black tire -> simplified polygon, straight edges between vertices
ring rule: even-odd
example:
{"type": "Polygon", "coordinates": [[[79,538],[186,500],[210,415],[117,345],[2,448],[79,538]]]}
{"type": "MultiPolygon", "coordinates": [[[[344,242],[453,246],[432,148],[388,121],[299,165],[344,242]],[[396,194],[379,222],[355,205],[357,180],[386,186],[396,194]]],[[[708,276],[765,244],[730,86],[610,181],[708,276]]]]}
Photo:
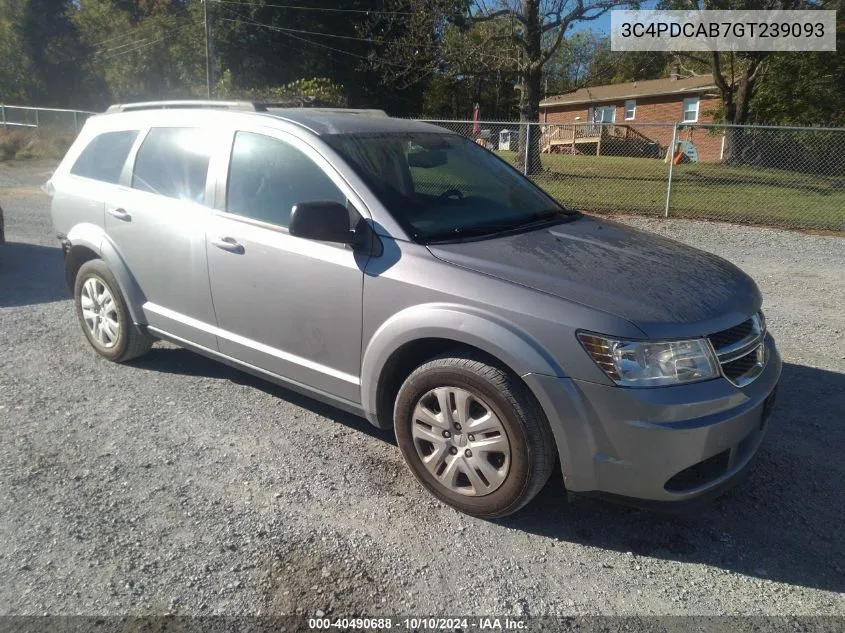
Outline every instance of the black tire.
{"type": "Polygon", "coordinates": [[[95,259],[84,263],[77,273],[74,284],[74,304],[81,327],[89,343],[97,353],[109,360],[116,362],[124,362],[146,354],[151,348],[153,340],[134,324],[126,307],[126,303],[115,278],[103,260],[95,259]],[[107,346],[96,339],[83,316],[82,296],[84,285],[90,280],[95,280],[104,285],[114,300],[114,312],[119,327],[115,341],[107,346]]]}
{"type": "Polygon", "coordinates": [[[395,403],[394,420],[397,442],[406,462],[417,479],[434,495],[447,504],[467,514],[488,519],[504,517],[516,512],[534,498],[547,482],[555,465],[556,451],[552,434],[544,414],[533,396],[522,382],[510,372],[473,356],[451,353],[434,359],[417,368],[401,386],[395,403]],[[415,443],[412,429],[415,407],[429,392],[439,387],[455,387],[480,397],[488,408],[497,415],[505,430],[510,447],[510,465],[503,482],[493,492],[480,496],[467,496],[451,489],[439,481],[425,466],[415,443]]]}

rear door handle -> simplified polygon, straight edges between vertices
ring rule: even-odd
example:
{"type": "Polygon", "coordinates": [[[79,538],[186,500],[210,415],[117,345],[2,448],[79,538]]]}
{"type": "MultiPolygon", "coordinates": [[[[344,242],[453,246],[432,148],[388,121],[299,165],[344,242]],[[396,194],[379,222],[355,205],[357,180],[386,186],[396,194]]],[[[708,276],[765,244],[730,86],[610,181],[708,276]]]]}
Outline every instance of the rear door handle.
{"type": "Polygon", "coordinates": [[[244,247],[237,242],[233,237],[222,237],[211,241],[213,245],[225,251],[241,254],[244,252],[244,247]]]}
{"type": "Polygon", "coordinates": [[[121,208],[114,209],[109,209],[108,212],[109,214],[118,219],[125,221],[131,221],[131,216],[125,209],[121,208]]]}

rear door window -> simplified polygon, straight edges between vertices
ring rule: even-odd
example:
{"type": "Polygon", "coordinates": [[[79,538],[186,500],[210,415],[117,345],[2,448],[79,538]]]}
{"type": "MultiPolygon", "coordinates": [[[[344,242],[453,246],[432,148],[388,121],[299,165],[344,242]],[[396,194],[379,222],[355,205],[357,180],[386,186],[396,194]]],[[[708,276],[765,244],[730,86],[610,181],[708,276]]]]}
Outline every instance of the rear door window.
{"type": "Polygon", "coordinates": [[[137,153],[132,180],[132,188],[178,199],[203,203],[211,149],[210,136],[207,131],[196,128],[152,128],[137,153]]]}
{"type": "Polygon", "coordinates": [[[70,171],[71,174],[113,184],[118,183],[126,160],[139,132],[138,130],[127,130],[123,131],[107,132],[94,137],[76,160],[70,171]]]}

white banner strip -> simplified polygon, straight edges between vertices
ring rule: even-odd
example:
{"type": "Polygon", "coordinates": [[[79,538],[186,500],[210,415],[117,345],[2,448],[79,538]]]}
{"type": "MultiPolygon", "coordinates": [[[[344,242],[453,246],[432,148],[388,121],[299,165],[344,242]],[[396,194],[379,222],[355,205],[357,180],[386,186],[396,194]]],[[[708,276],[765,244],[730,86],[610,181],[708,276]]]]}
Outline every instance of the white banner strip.
{"type": "Polygon", "coordinates": [[[615,51],[836,51],[836,10],[773,10],[769,11],[735,10],[672,11],[650,10],[612,10],[611,15],[611,49],[615,51]]]}

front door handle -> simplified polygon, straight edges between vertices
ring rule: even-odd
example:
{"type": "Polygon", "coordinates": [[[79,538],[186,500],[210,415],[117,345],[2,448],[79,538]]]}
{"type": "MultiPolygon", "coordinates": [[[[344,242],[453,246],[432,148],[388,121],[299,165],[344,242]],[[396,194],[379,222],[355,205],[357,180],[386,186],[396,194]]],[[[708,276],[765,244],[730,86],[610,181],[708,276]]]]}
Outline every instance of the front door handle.
{"type": "Polygon", "coordinates": [[[244,247],[237,242],[233,237],[222,237],[212,241],[213,245],[225,251],[241,254],[244,252],[244,247]]]}
{"type": "Polygon", "coordinates": [[[114,209],[109,209],[108,213],[114,217],[123,221],[131,221],[131,216],[125,209],[121,208],[116,208],[114,209]]]}

